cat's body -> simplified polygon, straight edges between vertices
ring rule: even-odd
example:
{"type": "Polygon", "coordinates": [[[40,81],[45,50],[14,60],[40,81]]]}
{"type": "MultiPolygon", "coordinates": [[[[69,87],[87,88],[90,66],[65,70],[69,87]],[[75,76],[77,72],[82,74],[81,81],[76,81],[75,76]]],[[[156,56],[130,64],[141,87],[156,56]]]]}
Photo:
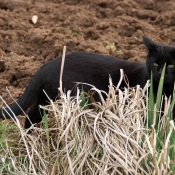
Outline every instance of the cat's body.
{"type": "MultiPolygon", "coordinates": [[[[158,70],[159,66],[152,66],[153,60],[157,60],[156,52],[156,48],[157,44],[144,36],[144,42],[148,49],[148,55],[146,63],[134,62],[130,62],[125,60],[119,59],[115,57],[103,55],[84,52],[72,52],[66,55],[63,73],[63,89],[66,91],[71,89],[74,96],[74,92],[73,88],[77,82],[82,82],[90,84],[95,86],[99,89],[108,92],[109,74],[111,75],[114,85],[117,85],[120,78],[120,69],[123,69],[129,81],[130,86],[133,87],[139,85],[143,88],[146,82],[150,77],[150,67],[154,74],[155,74],[154,79],[154,89],[155,94],[157,90],[158,79],[159,75],[156,75],[156,69],[158,70]]],[[[27,87],[23,95],[19,98],[17,102],[21,107],[24,111],[30,108],[28,115],[32,123],[37,123],[41,121],[41,117],[39,112],[38,105],[46,105],[48,101],[47,97],[43,92],[43,88],[49,97],[54,101],[58,94],[59,81],[60,77],[60,71],[62,58],[61,56],[43,65],[38,71],[27,87]]],[[[172,82],[174,82],[174,77],[167,82],[168,88],[164,88],[164,93],[171,96],[172,88],[172,82]],[[171,84],[169,81],[171,80],[171,84]]],[[[18,115],[22,112],[16,103],[13,103],[10,107],[14,114],[18,115]]],[[[161,52],[162,53],[157,55],[160,56],[167,62],[166,58],[171,58],[171,55],[165,55],[165,53],[161,52]]],[[[26,128],[30,127],[30,123],[26,118],[25,127],[26,128]]],[[[83,89],[87,92],[91,87],[83,85],[83,89]]],[[[3,110],[4,115],[9,119],[9,115],[3,110]]],[[[0,114],[0,118],[4,118],[1,109],[0,114]]],[[[125,86],[124,81],[121,85],[121,88],[125,86]]],[[[6,110],[11,114],[11,113],[7,108],[6,110]]],[[[171,62],[171,64],[175,64],[175,62],[171,62]]],[[[161,61],[161,66],[163,63],[161,61]]]]}

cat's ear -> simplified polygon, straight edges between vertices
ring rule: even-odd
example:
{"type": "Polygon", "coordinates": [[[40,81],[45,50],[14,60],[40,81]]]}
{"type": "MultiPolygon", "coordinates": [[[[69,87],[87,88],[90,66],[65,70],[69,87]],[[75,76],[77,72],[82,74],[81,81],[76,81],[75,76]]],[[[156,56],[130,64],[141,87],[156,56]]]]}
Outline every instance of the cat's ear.
{"type": "Polygon", "coordinates": [[[143,41],[145,45],[149,51],[156,51],[157,46],[158,44],[153,41],[145,36],[141,37],[143,38],[143,41]]]}

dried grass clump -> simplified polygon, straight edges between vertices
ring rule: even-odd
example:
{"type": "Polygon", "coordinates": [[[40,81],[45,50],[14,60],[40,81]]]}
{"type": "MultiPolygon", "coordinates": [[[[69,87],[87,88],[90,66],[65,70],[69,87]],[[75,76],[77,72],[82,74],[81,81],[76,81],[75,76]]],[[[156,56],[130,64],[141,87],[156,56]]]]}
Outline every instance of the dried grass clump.
{"type": "Polygon", "coordinates": [[[148,145],[148,140],[145,139],[145,129],[144,125],[147,115],[147,97],[145,94],[147,88],[142,89],[138,86],[135,88],[125,88],[124,91],[114,87],[110,79],[109,91],[107,99],[102,97],[105,93],[92,86],[92,90],[99,94],[101,102],[96,102],[89,108],[82,107],[82,96],[79,90],[77,88],[77,95],[74,97],[70,96],[70,91],[66,95],[60,90],[61,98],[55,102],[51,101],[51,105],[40,108],[49,111],[49,114],[44,116],[43,121],[38,125],[33,125],[30,129],[26,131],[18,124],[20,136],[15,143],[11,144],[11,147],[3,144],[3,150],[4,154],[0,153],[0,165],[3,165],[3,173],[7,172],[13,174],[36,174],[49,175],[88,174],[88,175],[95,174],[111,174],[131,175],[144,174],[152,174],[154,168],[153,164],[147,163],[150,158],[150,153],[148,145]]]}

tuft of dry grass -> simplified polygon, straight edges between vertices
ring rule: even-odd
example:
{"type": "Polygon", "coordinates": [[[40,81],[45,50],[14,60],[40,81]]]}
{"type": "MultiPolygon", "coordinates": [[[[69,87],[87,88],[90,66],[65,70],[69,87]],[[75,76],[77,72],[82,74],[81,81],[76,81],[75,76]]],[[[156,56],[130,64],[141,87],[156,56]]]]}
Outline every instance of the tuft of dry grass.
{"type": "Polygon", "coordinates": [[[101,102],[94,103],[92,108],[85,109],[80,105],[82,100],[80,91],[77,88],[77,95],[74,97],[70,96],[70,91],[66,95],[60,90],[61,98],[47,106],[41,106],[41,108],[49,112],[45,119],[38,125],[32,125],[31,129],[25,130],[18,124],[20,136],[16,140],[11,146],[3,146],[0,154],[1,156],[0,164],[3,164],[7,166],[2,170],[16,174],[94,174],[120,174],[125,175],[130,174],[151,174],[155,166],[147,163],[150,156],[150,152],[147,139],[143,139],[145,136],[145,129],[144,125],[147,114],[147,110],[145,102],[147,97],[145,94],[146,87],[143,91],[138,85],[136,88],[126,88],[122,91],[112,85],[112,80],[110,79],[109,91],[107,99],[104,99],[103,95],[105,92],[99,90],[92,86],[91,90],[96,91],[99,95],[101,102]]]}

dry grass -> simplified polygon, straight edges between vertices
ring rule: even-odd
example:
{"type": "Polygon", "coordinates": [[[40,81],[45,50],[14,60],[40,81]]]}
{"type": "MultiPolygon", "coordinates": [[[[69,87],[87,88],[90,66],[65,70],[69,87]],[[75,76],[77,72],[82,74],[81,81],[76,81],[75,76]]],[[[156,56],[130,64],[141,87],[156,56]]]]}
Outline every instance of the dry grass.
{"type": "Polygon", "coordinates": [[[5,162],[7,167],[3,169],[14,174],[67,174],[120,174],[124,175],[131,174],[152,174],[154,165],[148,164],[147,163],[150,153],[148,145],[149,141],[145,139],[143,139],[145,135],[145,129],[144,124],[146,119],[147,113],[145,102],[146,100],[145,90],[140,89],[139,86],[136,88],[127,88],[123,91],[115,88],[110,80],[109,93],[106,101],[101,94],[105,93],[93,87],[91,88],[99,94],[102,103],[96,103],[94,108],[84,110],[81,106],[81,95],[79,90],[77,90],[77,97],[71,97],[69,92],[65,94],[61,92],[61,98],[57,101],[48,106],[40,107],[50,112],[49,113],[46,120],[36,127],[34,125],[27,131],[23,130],[21,126],[17,123],[20,135],[16,143],[13,143],[11,147],[7,146],[3,146],[4,155],[1,154],[1,163],[5,162]],[[31,129],[32,134],[26,134],[31,129]],[[98,113],[96,111],[98,107],[98,113]]]}

